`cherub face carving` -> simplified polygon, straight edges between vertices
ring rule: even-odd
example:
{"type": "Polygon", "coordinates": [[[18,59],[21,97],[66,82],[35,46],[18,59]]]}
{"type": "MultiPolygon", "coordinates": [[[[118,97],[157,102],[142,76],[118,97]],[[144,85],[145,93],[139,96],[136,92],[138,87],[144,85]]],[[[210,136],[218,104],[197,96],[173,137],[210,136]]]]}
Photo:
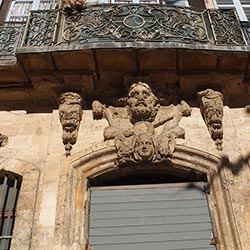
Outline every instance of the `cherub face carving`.
{"type": "Polygon", "coordinates": [[[136,158],[138,158],[138,160],[145,161],[151,160],[154,154],[154,146],[153,141],[150,135],[146,133],[138,135],[137,134],[135,145],[135,150],[136,158]]]}

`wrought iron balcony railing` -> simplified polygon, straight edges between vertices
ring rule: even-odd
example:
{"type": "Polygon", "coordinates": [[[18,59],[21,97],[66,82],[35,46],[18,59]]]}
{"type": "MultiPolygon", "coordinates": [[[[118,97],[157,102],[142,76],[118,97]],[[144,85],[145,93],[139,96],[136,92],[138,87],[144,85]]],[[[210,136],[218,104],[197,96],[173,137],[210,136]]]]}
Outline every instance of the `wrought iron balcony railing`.
{"type": "Polygon", "coordinates": [[[240,46],[247,45],[247,33],[244,33],[239,20],[233,10],[213,10],[195,11],[188,8],[172,7],[161,5],[137,5],[133,4],[125,5],[105,5],[91,6],[84,9],[81,13],[77,13],[70,15],[66,15],[62,12],[57,10],[41,11],[31,11],[24,30],[23,24],[17,23],[5,23],[0,26],[0,58],[8,56],[15,56],[16,47],[34,50],[35,48],[53,50],[58,50],[62,47],[70,49],[79,49],[87,44],[102,44],[105,42],[120,42],[122,47],[127,45],[123,42],[150,42],[159,43],[161,47],[165,43],[173,42],[184,43],[199,43],[220,46],[240,46]]]}
{"type": "Polygon", "coordinates": [[[0,23],[0,59],[12,59],[15,54],[16,50],[17,47],[20,46],[20,43],[22,39],[22,35],[24,32],[24,28],[25,24],[21,22],[6,22],[4,23],[0,23]]]}

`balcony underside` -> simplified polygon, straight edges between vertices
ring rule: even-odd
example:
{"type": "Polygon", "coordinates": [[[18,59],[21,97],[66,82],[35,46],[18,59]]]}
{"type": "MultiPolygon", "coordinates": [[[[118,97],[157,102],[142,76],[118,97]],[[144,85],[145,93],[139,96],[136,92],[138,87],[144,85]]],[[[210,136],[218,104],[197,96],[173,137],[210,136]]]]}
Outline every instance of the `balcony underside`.
{"type": "Polygon", "coordinates": [[[222,91],[224,94],[226,104],[231,106],[238,107],[249,103],[249,53],[243,52],[209,51],[205,50],[162,48],[158,49],[152,48],[133,48],[113,49],[90,49],[75,51],[59,51],[55,52],[18,54],[18,64],[11,66],[0,67],[1,76],[0,81],[0,103],[2,108],[5,103],[8,107],[12,103],[14,108],[19,108],[26,103],[33,104],[36,106],[44,106],[57,107],[56,96],[61,92],[66,90],[77,91],[81,93],[86,98],[89,104],[94,99],[100,99],[107,104],[115,101],[111,97],[119,98],[125,95],[128,85],[133,82],[138,80],[145,81],[152,84],[155,89],[160,92],[164,89],[173,93],[181,92],[182,98],[189,100],[196,100],[196,95],[197,91],[208,87],[222,91]]]}
{"type": "Polygon", "coordinates": [[[32,105],[37,108],[57,108],[57,97],[60,92],[67,90],[80,92],[87,101],[87,106],[95,99],[99,99],[108,104],[116,104],[117,99],[126,95],[127,88],[132,82],[140,80],[150,83],[164,102],[173,102],[183,99],[189,100],[191,104],[195,103],[197,91],[209,87],[223,92],[226,106],[240,107],[249,103],[249,81],[250,75],[249,54],[250,50],[242,29],[232,11],[226,12],[217,11],[203,12],[192,11],[188,9],[153,6],[118,6],[111,5],[90,7],[83,12],[68,16],[56,11],[48,12],[32,12],[24,29],[24,24],[2,26],[2,34],[7,34],[8,42],[6,47],[0,47],[0,107],[14,109],[26,108],[32,109],[32,105]],[[172,100],[167,100],[166,96],[171,96],[172,100]]]}

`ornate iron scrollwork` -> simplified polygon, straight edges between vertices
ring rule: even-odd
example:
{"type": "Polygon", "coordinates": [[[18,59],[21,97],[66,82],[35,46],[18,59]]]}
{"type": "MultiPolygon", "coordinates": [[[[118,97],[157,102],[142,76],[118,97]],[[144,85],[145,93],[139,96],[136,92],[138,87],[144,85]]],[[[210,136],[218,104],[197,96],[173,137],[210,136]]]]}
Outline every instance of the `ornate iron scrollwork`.
{"type": "Polygon", "coordinates": [[[15,56],[16,47],[18,46],[19,38],[23,30],[22,29],[24,25],[24,23],[12,22],[8,22],[4,23],[0,23],[0,56],[3,57],[15,56]]]}
{"type": "Polygon", "coordinates": [[[66,16],[65,19],[61,42],[66,42],[70,44],[112,40],[119,41],[132,41],[136,40],[147,41],[172,41],[194,40],[207,43],[208,39],[202,12],[196,12],[185,8],[169,7],[161,5],[140,5],[130,4],[128,5],[105,5],[86,8],[83,12],[73,15],[66,16]]]}
{"type": "Polygon", "coordinates": [[[56,29],[57,11],[32,11],[30,14],[28,21],[28,27],[26,31],[26,34],[25,39],[23,45],[24,47],[31,46],[51,46],[55,43],[54,42],[53,40],[56,29]]]}
{"type": "Polygon", "coordinates": [[[0,147],[2,147],[6,145],[8,141],[8,137],[7,136],[0,133],[0,147]]]}
{"type": "Polygon", "coordinates": [[[244,39],[242,30],[238,19],[235,14],[234,10],[210,10],[209,13],[211,21],[211,25],[213,30],[213,32],[215,39],[216,44],[221,45],[244,45],[246,44],[244,39]]]}

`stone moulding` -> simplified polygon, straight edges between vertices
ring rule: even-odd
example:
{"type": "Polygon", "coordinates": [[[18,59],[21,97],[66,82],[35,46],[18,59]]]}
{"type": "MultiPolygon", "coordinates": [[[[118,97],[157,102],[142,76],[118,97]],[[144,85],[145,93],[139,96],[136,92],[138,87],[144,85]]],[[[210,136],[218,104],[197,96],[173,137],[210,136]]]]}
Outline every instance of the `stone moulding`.
{"type": "MultiPolygon", "coordinates": [[[[112,146],[104,146],[96,150],[84,151],[65,159],[61,170],[59,182],[56,218],[57,223],[55,231],[55,249],[71,250],[75,249],[86,250],[88,245],[88,220],[86,219],[88,215],[89,187],[89,180],[97,177],[121,170],[115,163],[117,159],[116,147],[112,146]]],[[[236,220],[231,203],[231,197],[228,188],[225,188],[226,183],[226,179],[231,178],[225,169],[220,169],[221,163],[219,158],[208,153],[192,148],[180,145],[177,145],[172,157],[171,162],[174,167],[186,169],[187,171],[191,169],[206,174],[208,180],[210,192],[210,209],[216,234],[219,240],[218,244],[219,250],[241,250],[240,241],[238,235],[236,220]]]]}
{"type": "Polygon", "coordinates": [[[69,156],[73,145],[76,143],[80,124],[82,117],[82,99],[80,95],[76,93],[70,92],[66,92],[62,94],[61,94],[59,98],[59,116],[63,131],[62,139],[65,146],[66,156],[69,156]]]}

